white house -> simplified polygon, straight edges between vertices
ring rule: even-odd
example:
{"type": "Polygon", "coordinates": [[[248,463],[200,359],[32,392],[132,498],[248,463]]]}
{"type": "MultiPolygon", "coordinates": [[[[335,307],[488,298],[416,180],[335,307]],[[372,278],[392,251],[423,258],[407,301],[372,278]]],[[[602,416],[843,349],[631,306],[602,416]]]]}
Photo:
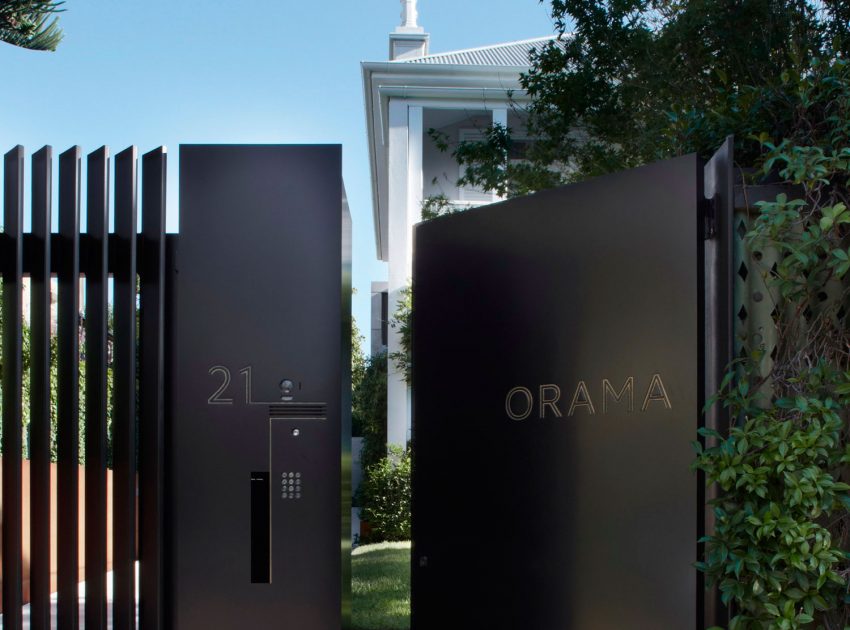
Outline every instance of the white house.
{"type": "MultiPolygon", "coordinates": [[[[373,282],[373,308],[385,305],[383,314],[374,311],[372,319],[373,351],[380,347],[376,335],[395,311],[400,291],[410,283],[412,226],[420,220],[423,199],[433,195],[443,195],[454,204],[479,205],[497,200],[491,192],[458,188],[459,168],[449,153],[439,151],[428,133],[429,129],[439,130],[454,142],[479,136],[494,122],[512,128],[515,136],[521,137],[523,128],[522,103],[528,99],[519,84],[519,74],[528,69],[528,55],[531,49],[546,44],[552,36],[442,53],[429,53],[429,35],[417,24],[416,0],[402,0],[402,22],[389,37],[389,61],[361,62],[365,102],[373,201],[373,212],[377,257],[388,263],[387,287],[373,282]],[[383,290],[389,295],[383,301],[380,296],[383,290]]],[[[388,443],[403,445],[410,437],[410,390],[391,363],[388,384],[388,443]]],[[[384,335],[390,354],[398,349],[398,334],[390,328],[384,335]]]]}

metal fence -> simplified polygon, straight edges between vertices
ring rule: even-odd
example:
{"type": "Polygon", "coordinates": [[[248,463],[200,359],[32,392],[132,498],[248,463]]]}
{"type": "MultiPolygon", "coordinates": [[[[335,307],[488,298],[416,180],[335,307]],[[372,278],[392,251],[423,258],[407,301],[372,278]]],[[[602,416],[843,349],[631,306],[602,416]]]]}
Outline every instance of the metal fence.
{"type": "Polygon", "coordinates": [[[31,476],[30,627],[50,629],[51,531],[51,422],[55,422],[58,470],[57,610],[59,630],[79,627],[79,522],[85,517],[85,628],[107,628],[106,582],[107,564],[107,423],[109,350],[111,342],[113,383],[112,404],[113,531],[112,550],[114,577],[112,628],[136,627],[136,562],[139,558],[139,626],[147,629],[162,628],[163,610],[164,339],[166,150],[158,148],[141,157],[141,233],[137,233],[139,162],[137,147],[130,147],[112,157],[105,146],[89,154],[85,160],[87,226],[80,230],[83,153],[75,146],[58,156],[58,233],[51,233],[54,155],[49,145],[31,155],[31,232],[23,233],[26,151],[19,145],[4,155],[3,230],[0,243],[3,287],[2,316],[2,589],[3,629],[22,629],[23,611],[22,505],[23,373],[25,358],[29,363],[29,445],[31,476]],[[57,417],[51,420],[51,275],[58,277],[57,314],[57,417]],[[30,353],[23,354],[23,277],[30,276],[30,353]],[[84,444],[80,444],[80,351],[85,355],[84,410],[84,444]],[[85,515],[79,514],[79,464],[81,445],[85,455],[85,515]],[[109,276],[113,276],[113,333],[108,340],[109,276]],[[85,305],[80,304],[80,282],[85,277],[85,305]],[[114,232],[109,231],[110,205],[114,205],[114,232]]]}

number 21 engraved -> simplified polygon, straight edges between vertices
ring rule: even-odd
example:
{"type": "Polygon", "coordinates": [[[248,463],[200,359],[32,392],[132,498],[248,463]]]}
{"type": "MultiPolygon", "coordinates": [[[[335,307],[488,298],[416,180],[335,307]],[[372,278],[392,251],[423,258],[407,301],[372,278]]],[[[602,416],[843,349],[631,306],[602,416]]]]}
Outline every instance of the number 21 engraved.
{"type": "MultiPolygon", "coordinates": [[[[221,374],[223,379],[221,384],[218,388],[208,399],[208,404],[215,405],[233,405],[233,398],[227,398],[222,396],[230,385],[232,379],[230,370],[225,366],[217,365],[211,367],[208,372],[211,375],[221,374]]],[[[245,376],[245,396],[247,404],[251,404],[251,366],[246,366],[239,371],[245,376]]]]}

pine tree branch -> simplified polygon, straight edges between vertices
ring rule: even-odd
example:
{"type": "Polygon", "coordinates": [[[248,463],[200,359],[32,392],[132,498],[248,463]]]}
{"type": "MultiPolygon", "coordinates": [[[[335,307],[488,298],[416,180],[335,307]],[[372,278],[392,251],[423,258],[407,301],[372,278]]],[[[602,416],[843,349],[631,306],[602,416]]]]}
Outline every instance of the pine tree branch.
{"type": "Polygon", "coordinates": [[[58,19],[55,14],[62,11],[63,0],[0,0],[0,41],[16,46],[32,50],[51,51],[55,50],[62,39],[63,33],[58,23],[58,19]]]}

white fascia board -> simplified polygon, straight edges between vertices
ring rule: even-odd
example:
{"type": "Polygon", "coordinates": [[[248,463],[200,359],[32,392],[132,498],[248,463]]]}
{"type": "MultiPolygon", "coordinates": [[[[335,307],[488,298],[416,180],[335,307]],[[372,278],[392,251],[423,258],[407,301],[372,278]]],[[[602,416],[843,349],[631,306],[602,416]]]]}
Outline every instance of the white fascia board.
{"type": "Polygon", "coordinates": [[[381,171],[385,172],[386,152],[383,139],[376,138],[376,132],[383,134],[382,124],[377,125],[377,130],[374,122],[376,113],[380,116],[380,105],[376,108],[373,98],[372,79],[372,69],[365,63],[361,63],[364,92],[366,121],[373,208],[373,223],[377,260],[388,261],[387,228],[387,207],[380,194],[381,171]],[[382,159],[379,165],[379,155],[382,159]]]}
{"type": "Polygon", "coordinates": [[[412,105],[442,109],[477,109],[488,110],[504,107],[511,93],[514,101],[525,101],[529,98],[518,82],[520,73],[528,70],[528,66],[467,66],[451,64],[416,64],[384,61],[386,62],[361,62],[363,78],[373,203],[373,217],[377,257],[385,262],[389,258],[387,193],[388,185],[386,134],[387,134],[389,99],[403,99],[412,105]]]}

